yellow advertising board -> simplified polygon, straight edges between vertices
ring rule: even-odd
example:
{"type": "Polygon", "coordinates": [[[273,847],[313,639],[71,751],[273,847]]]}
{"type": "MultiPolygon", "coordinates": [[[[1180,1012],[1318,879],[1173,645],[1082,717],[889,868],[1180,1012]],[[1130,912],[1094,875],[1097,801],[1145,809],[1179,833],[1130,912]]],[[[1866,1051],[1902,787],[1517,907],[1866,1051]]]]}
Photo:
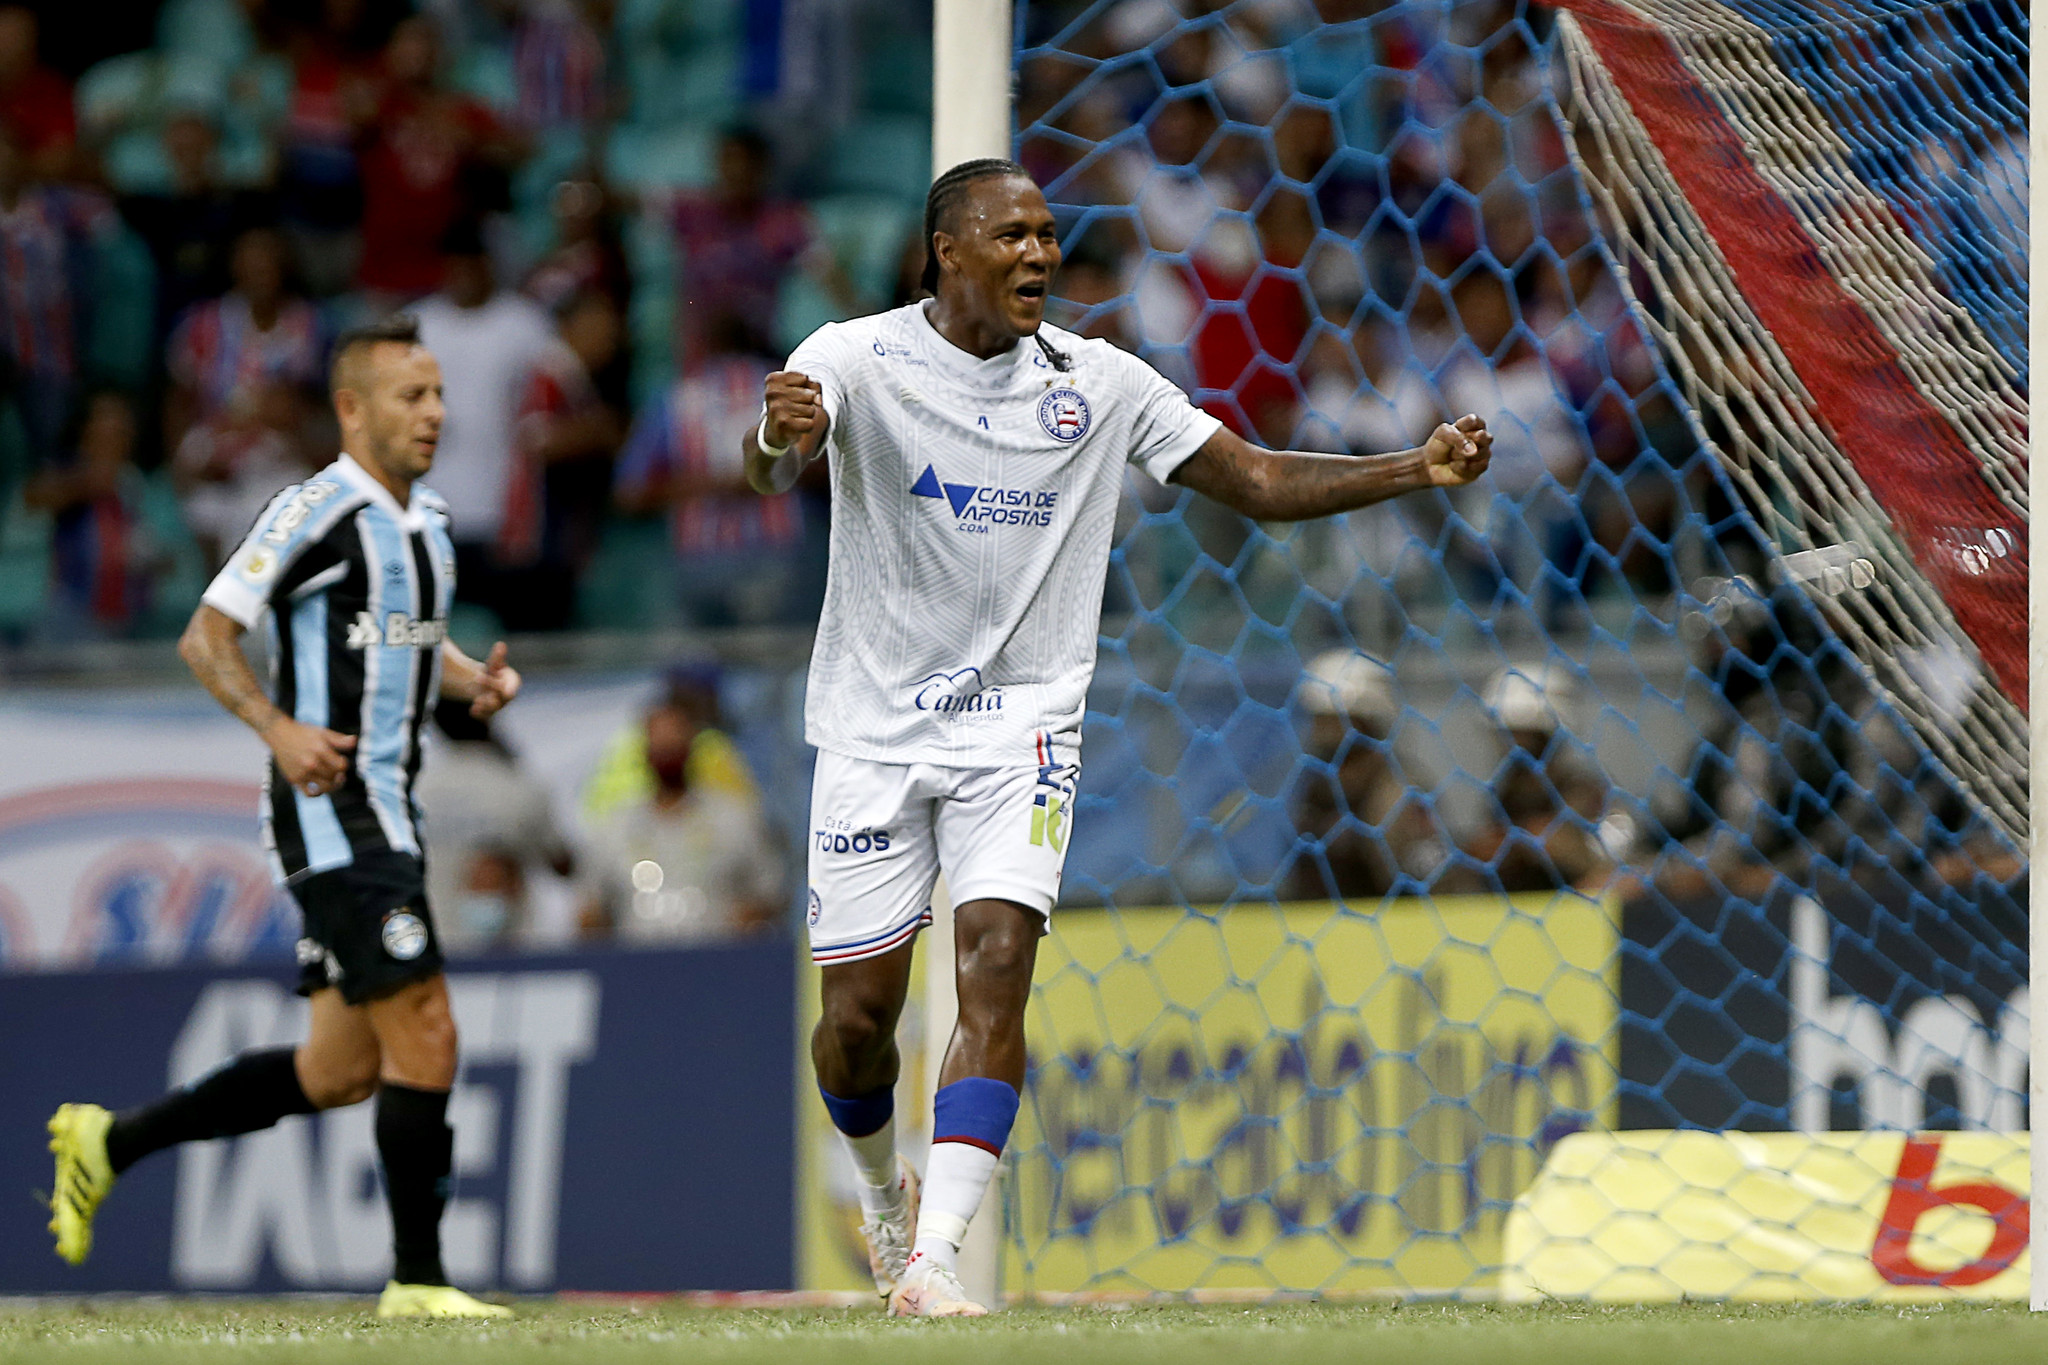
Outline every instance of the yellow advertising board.
{"type": "MultiPolygon", "coordinates": [[[[1033,1073],[1005,1162],[1002,1280],[1009,1295],[1226,1288],[1395,1292],[1493,1289],[1505,1214],[1555,1140],[1579,1128],[1612,1126],[1615,1111],[1617,923],[1613,906],[1570,894],[1394,900],[1367,913],[1327,903],[1059,911],[1041,948],[1028,1026],[1033,1073]]],[[[819,1291],[869,1286],[848,1173],[815,1095],[802,1096],[801,1285],[819,1291]]],[[[897,1104],[905,1151],[917,1153],[930,1112],[922,1059],[921,985],[913,985],[901,1043],[906,1069],[897,1104]]],[[[814,969],[801,986],[804,1039],[817,1012],[814,969]]]]}
{"type": "Polygon", "coordinates": [[[1570,1136],[1555,1148],[1536,1183],[1518,1200],[1508,1222],[1502,1292],[1506,1299],[1575,1298],[1616,1302],[1664,1301],[1683,1297],[1764,1301],[1831,1299],[1928,1301],[1953,1298],[2024,1299],[2028,1287],[2029,1143],[2026,1135],[1971,1133],[1731,1133],[1644,1131],[1570,1136]]]}
{"type": "Polygon", "coordinates": [[[1040,955],[1029,1026],[1034,1072],[1009,1152],[1004,1284],[1011,1294],[1240,1288],[1423,1291],[1490,1288],[1508,1204],[1534,1176],[1548,1143],[1579,1127],[1612,1126],[1615,1104],[1617,927],[1612,907],[1571,894],[1395,900],[1367,914],[1326,903],[1059,913],[1040,955]]]}

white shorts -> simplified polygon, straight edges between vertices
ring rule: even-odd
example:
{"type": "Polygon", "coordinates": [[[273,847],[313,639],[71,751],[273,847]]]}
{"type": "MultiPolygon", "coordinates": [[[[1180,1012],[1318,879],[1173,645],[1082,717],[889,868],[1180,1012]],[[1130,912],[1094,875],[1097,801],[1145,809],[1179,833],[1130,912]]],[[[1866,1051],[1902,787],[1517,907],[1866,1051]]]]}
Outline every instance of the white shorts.
{"type": "Polygon", "coordinates": [[[953,904],[989,898],[1016,902],[1049,917],[1059,892],[1079,766],[974,768],[872,762],[820,750],[813,780],[807,919],[814,962],[843,963],[881,955],[900,947],[931,921],[931,892],[943,868],[953,904]]]}

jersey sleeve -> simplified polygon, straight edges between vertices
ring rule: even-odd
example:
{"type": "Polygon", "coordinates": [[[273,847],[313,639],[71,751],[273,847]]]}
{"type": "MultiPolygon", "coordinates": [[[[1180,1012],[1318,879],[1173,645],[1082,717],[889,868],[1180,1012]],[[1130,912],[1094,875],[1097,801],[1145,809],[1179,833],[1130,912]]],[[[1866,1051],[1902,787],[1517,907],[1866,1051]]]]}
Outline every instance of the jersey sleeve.
{"type": "Polygon", "coordinates": [[[321,514],[343,493],[339,486],[327,480],[317,480],[286,488],[274,498],[204,592],[202,600],[249,630],[254,627],[293,565],[325,530],[330,520],[321,514]]]}
{"type": "Polygon", "coordinates": [[[802,373],[819,384],[829,422],[836,429],[843,404],[846,383],[851,368],[848,352],[849,342],[842,324],[828,324],[814,332],[797,347],[784,366],[784,370],[802,373]]]}
{"type": "Polygon", "coordinates": [[[1142,361],[1119,351],[1118,356],[1125,369],[1125,381],[1137,411],[1131,427],[1128,461],[1141,467],[1162,484],[1222,426],[1219,419],[1195,407],[1184,392],[1142,361]]]}

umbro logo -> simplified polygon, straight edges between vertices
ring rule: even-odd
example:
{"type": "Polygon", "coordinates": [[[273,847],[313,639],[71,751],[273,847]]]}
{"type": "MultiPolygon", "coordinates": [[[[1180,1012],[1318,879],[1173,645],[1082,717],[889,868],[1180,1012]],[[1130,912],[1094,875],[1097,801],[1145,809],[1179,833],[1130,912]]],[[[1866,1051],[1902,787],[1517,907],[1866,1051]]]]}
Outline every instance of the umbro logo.
{"type": "Polygon", "coordinates": [[[387,612],[382,625],[370,611],[359,611],[348,628],[345,641],[347,649],[363,650],[379,646],[395,648],[437,648],[446,634],[446,622],[441,620],[416,620],[404,612],[387,612]]]}
{"type": "Polygon", "coordinates": [[[992,525],[1011,525],[1042,528],[1052,526],[1059,490],[1031,490],[942,482],[929,464],[911,487],[911,493],[919,497],[946,501],[962,529],[981,531],[992,525]]]}

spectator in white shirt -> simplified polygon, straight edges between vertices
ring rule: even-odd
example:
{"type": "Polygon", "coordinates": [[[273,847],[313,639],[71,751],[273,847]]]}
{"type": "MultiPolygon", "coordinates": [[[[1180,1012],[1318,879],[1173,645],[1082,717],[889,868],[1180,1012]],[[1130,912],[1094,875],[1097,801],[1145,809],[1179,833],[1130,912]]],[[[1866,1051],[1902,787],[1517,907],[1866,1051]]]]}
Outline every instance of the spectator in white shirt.
{"type": "Polygon", "coordinates": [[[442,366],[446,415],[431,477],[432,487],[449,503],[456,550],[459,598],[490,609],[509,630],[551,629],[565,625],[573,608],[573,577],[541,562],[536,526],[542,515],[542,473],[520,445],[517,423],[536,373],[579,374],[581,364],[559,339],[547,311],[520,294],[499,288],[478,227],[470,222],[457,227],[445,241],[445,287],[416,306],[422,341],[442,366]]]}

